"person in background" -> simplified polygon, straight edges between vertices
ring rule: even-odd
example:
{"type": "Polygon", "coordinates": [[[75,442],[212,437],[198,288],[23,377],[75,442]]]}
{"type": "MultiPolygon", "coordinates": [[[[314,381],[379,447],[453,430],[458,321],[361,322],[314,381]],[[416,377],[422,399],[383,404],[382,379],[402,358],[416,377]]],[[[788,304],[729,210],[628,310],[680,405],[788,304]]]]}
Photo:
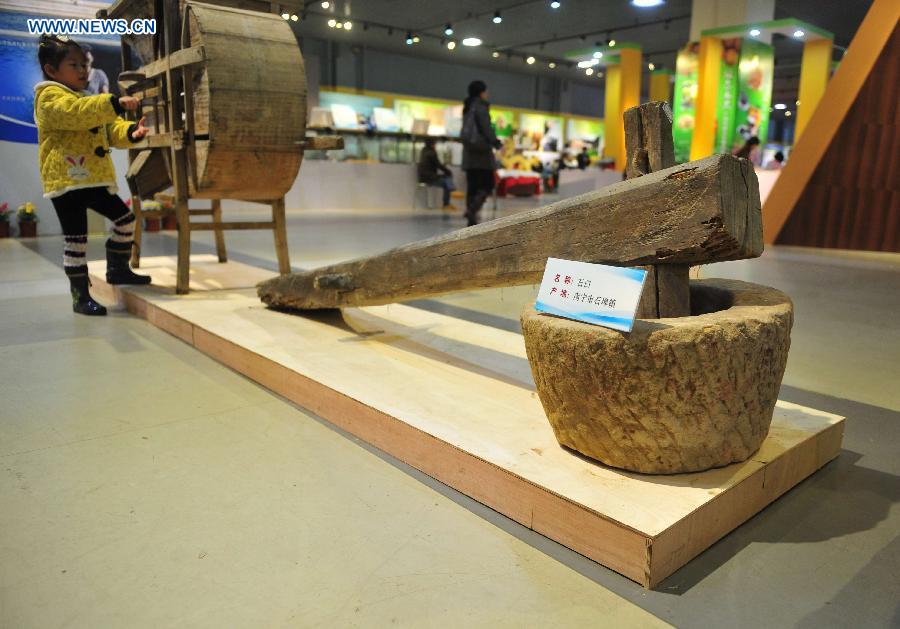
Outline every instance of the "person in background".
{"type": "Polygon", "coordinates": [[[455,189],[452,174],[449,168],[441,163],[437,155],[434,138],[426,137],[417,167],[418,182],[428,185],[443,188],[443,210],[453,210],[457,209],[450,203],[451,192],[455,189]]]}
{"type": "Polygon", "coordinates": [[[94,60],[90,46],[86,44],[82,46],[88,65],[88,82],[86,90],[91,95],[110,93],[109,80],[106,74],[103,70],[93,66],[94,60]]]}
{"type": "Polygon", "coordinates": [[[577,162],[579,170],[586,170],[590,163],[590,158],[587,147],[582,147],[581,152],[577,156],[577,162]]]}
{"type": "Polygon", "coordinates": [[[741,148],[734,152],[735,156],[753,161],[756,147],[760,144],[759,137],[753,136],[749,138],[741,148]]]}
{"type": "Polygon", "coordinates": [[[470,83],[468,87],[468,96],[464,101],[462,130],[460,135],[463,145],[462,169],[466,172],[467,185],[465,214],[468,226],[476,225],[478,221],[478,214],[494,188],[495,182],[494,173],[496,166],[493,151],[501,147],[501,143],[497,138],[491,125],[487,86],[483,81],[477,80],[470,83]]]}
{"type": "Polygon", "coordinates": [[[767,164],[766,169],[769,170],[778,170],[782,169],[784,160],[784,155],[782,151],[777,151],[774,155],[772,160],[767,164]]]}

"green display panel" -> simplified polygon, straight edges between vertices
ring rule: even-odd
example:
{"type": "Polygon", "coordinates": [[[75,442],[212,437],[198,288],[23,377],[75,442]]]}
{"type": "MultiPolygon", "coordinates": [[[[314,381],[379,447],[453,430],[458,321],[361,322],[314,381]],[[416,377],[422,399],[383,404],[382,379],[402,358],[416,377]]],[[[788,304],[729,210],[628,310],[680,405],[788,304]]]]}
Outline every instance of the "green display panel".
{"type": "Polygon", "coordinates": [[[772,46],[754,40],[746,39],[743,43],[740,55],[737,102],[732,130],[732,150],[738,148],[749,138],[755,136],[759,138],[762,144],[766,144],[770,111],[774,69],[774,51],[772,46]]]}
{"type": "Polygon", "coordinates": [[[735,126],[735,120],[738,90],[738,65],[740,57],[741,39],[736,38],[722,40],[723,49],[720,71],[716,118],[716,128],[713,146],[714,153],[730,153],[732,149],[732,136],[735,126]]]}
{"type": "Polygon", "coordinates": [[[491,106],[491,121],[494,127],[495,133],[498,138],[512,137],[517,126],[517,114],[513,111],[491,106]]]}
{"type": "Polygon", "coordinates": [[[687,46],[678,53],[676,63],[676,77],[673,102],[673,136],[676,161],[680,163],[689,161],[691,143],[695,121],[695,109],[698,90],[698,71],[699,65],[698,56],[699,44],[693,43],[687,46]]]}

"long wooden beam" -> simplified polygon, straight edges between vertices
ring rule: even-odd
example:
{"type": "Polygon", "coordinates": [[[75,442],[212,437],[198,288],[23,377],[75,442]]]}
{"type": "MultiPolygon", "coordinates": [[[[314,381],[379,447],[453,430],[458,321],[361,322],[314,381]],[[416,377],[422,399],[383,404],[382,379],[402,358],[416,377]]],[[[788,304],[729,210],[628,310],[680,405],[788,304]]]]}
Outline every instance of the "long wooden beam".
{"type": "Polygon", "coordinates": [[[462,290],[539,283],[548,257],[624,266],[651,264],[698,264],[760,256],[763,248],[760,204],[756,177],[749,162],[727,155],[717,155],[698,161],[669,168],[539,208],[400,247],[375,256],[275,278],[258,285],[259,297],[273,307],[304,309],[363,306],[389,303],[462,290]]]}

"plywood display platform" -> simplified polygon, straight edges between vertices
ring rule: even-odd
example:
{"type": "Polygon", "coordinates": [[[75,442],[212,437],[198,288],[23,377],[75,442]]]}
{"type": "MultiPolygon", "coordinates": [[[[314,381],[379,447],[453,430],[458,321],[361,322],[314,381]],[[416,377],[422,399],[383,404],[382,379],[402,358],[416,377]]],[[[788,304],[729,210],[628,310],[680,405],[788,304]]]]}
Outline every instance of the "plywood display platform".
{"type": "MultiPolygon", "coordinates": [[[[648,476],[613,470],[573,454],[558,446],[533,387],[521,335],[401,305],[330,311],[300,317],[268,310],[258,300],[252,285],[271,274],[234,262],[221,265],[192,258],[192,293],[175,297],[171,288],[147,287],[117,289],[118,299],[134,312],[228,366],[420,470],[538,532],[646,586],[652,587],[840,453],[843,428],[842,417],[779,401],[770,434],[758,453],[746,462],[698,474],[648,476]]],[[[174,269],[174,258],[143,259],[141,271],[166,282],[166,268],[174,269]]],[[[91,263],[96,295],[102,300],[115,297],[102,280],[102,264],[91,263]]]]}

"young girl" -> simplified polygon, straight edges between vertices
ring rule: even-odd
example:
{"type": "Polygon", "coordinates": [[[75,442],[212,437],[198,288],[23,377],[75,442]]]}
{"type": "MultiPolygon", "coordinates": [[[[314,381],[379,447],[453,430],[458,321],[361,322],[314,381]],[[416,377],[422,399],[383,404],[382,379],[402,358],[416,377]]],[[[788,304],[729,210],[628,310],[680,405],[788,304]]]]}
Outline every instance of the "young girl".
{"type": "Polygon", "coordinates": [[[106,242],[107,262],[107,281],[111,284],[149,284],[152,278],[134,274],[129,266],[135,216],[117,195],[110,147],[125,148],[144,137],[148,132],[143,119],[135,124],[118,117],[126,110],[136,110],[140,102],[132,96],[116,97],[110,94],[91,96],[83,95],[88,81],[88,60],[79,45],[68,38],[44,35],[40,39],[38,56],[45,79],[35,86],[34,108],[38,132],[40,170],[45,198],[51,199],[64,233],[64,269],[70,281],[74,312],[88,315],[105,315],[107,310],[89,295],[86,259],[87,241],[87,208],[93,209],[113,222],[113,231],[106,242]]]}

